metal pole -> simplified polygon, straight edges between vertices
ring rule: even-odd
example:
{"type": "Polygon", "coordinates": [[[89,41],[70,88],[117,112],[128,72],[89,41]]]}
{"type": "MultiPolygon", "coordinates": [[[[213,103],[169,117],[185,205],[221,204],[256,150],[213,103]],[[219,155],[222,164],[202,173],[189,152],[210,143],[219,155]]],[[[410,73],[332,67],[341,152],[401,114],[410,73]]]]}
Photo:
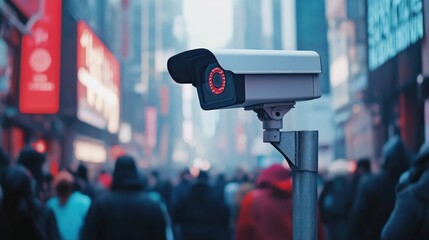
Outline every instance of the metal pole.
{"type": "Polygon", "coordinates": [[[317,181],[318,159],[318,131],[280,132],[280,139],[274,142],[270,129],[264,133],[264,139],[271,143],[287,160],[293,172],[293,240],[317,240],[317,223],[317,181]]]}
{"type": "Polygon", "coordinates": [[[317,239],[317,176],[318,154],[318,131],[301,131],[297,133],[297,137],[295,141],[296,145],[296,161],[295,168],[293,168],[293,240],[306,240],[317,239]]]}

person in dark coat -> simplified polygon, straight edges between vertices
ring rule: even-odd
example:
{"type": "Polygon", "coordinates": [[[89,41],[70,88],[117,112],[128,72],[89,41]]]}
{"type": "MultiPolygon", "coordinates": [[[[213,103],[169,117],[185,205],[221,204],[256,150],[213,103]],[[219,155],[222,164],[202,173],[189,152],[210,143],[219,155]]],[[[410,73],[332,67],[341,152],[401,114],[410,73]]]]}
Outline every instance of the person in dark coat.
{"type": "Polygon", "coordinates": [[[2,148],[0,148],[0,183],[1,185],[1,181],[2,177],[6,171],[10,164],[10,159],[8,155],[6,154],[2,148]]]}
{"type": "Polygon", "coordinates": [[[368,177],[361,182],[353,208],[350,220],[349,239],[364,239],[369,240],[381,238],[381,232],[383,227],[387,221],[395,205],[395,188],[402,173],[408,169],[409,165],[409,157],[406,149],[403,143],[399,137],[394,137],[387,142],[383,148],[382,154],[384,161],[381,171],[377,174],[368,177]]]}
{"type": "Polygon", "coordinates": [[[55,217],[52,211],[42,205],[33,193],[33,182],[31,174],[26,169],[21,166],[15,166],[7,169],[3,178],[3,189],[4,199],[3,199],[0,211],[0,237],[4,240],[24,240],[28,239],[35,240],[53,240],[60,239],[55,217]]]}
{"type": "Polygon", "coordinates": [[[172,184],[167,180],[162,179],[158,170],[152,170],[149,175],[149,191],[153,192],[157,192],[162,198],[163,202],[170,208],[172,203],[172,195],[172,184]]]}
{"type": "Polygon", "coordinates": [[[192,186],[192,182],[193,178],[189,170],[185,168],[180,174],[180,182],[174,187],[173,188],[171,200],[171,204],[173,208],[174,209],[178,203],[179,202],[184,198],[188,196],[191,188],[192,186]]]}
{"type": "Polygon", "coordinates": [[[225,174],[221,173],[217,175],[216,180],[214,184],[215,196],[216,194],[217,198],[222,199],[223,201],[224,197],[224,190],[227,183],[226,179],[225,174]]]}
{"type": "Polygon", "coordinates": [[[370,159],[366,158],[362,158],[357,161],[356,168],[355,172],[353,173],[351,185],[351,190],[352,194],[351,195],[351,199],[355,199],[357,194],[360,183],[362,180],[371,175],[371,163],[370,159]]]}
{"type": "Polygon", "coordinates": [[[228,210],[224,203],[213,194],[213,188],[208,183],[208,173],[203,171],[199,175],[197,181],[191,189],[189,196],[181,200],[178,204],[173,216],[175,223],[180,226],[180,231],[179,235],[181,240],[222,240],[227,239],[228,219],[229,221],[228,210]]]}
{"type": "Polygon", "coordinates": [[[412,166],[401,183],[397,194],[395,207],[388,221],[383,229],[382,235],[382,239],[390,240],[403,239],[423,240],[429,238],[429,145],[424,145],[418,155],[412,166]]]}
{"type": "Polygon", "coordinates": [[[0,205],[3,198],[2,184],[2,180],[4,175],[10,164],[10,159],[8,155],[4,152],[2,148],[0,148],[0,205]]]}
{"type": "Polygon", "coordinates": [[[329,178],[325,184],[320,196],[319,201],[320,213],[322,221],[326,229],[327,236],[329,240],[347,240],[347,227],[353,199],[351,199],[352,193],[352,173],[350,170],[350,162],[343,159],[339,159],[332,162],[329,168],[329,178]]]}
{"type": "Polygon", "coordinates": [[[36,150],[31,147],[27,147],[29,148],[24,148],[20,153],[18,159],[18,163],[20,164],[29,170],[33,177],[37,182],[42,182],[43,180],[43,175],[42,168],[43,164],[45,161],[45,155],[36,151],[36,150]]]}
{"type": "Polygon", "coordinates": [[[103,192],[100,187],[98,187],[94,184],[89,181],[88,176],[88,170],[86,166],[81,162],[78,167],[75,173],[74,172],[75,182],[75,190],[80,192],[90,197],[91,199],[92,200],[96,198],[96,196],[102,194],[103,192]]]}
{"type": "Polygon", "coordinates": [[[28,147],[21,150],[18,159],[18,163],[26,168],[30,172],[32,176],[35,181],[35,189],[37,197],[44,202],[49,198],[50,193],[49,184],[45,184],[46,177],[43,172],[42,168],[45,161],[45,155],[36,151],[33,147],[28,147]]]}
{"type": "Polygon", "coordinates": [[[128,156],[121,156],[116,161],[111,189],[109,193],[96,199],[91,206],[87,215],[81,235],[81,239],[96,240],[120,240],[125,239],[129,240],[138,239],[163,240],[166,239],[166,221],[159,205],[148,197],[143,190],[143,184],[138,174],[134,159],[128,156]]]}

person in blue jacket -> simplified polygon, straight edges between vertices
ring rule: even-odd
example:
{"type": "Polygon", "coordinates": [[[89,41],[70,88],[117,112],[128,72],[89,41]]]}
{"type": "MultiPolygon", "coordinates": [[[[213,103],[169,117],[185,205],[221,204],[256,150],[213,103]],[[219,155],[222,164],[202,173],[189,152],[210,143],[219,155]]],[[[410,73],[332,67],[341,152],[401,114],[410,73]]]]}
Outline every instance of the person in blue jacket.
{"type": "Polygon", "coordinates": [[[68,171],[62,171],[55,177],[54,182],[56,192],[57,196],[48,200],[47,205],[54,212],[61,237],[64,240],[74,240],[78,239],[85,218],[91,203],[91,199],[78,191],[74,191],[74,178],[68,171]]]}

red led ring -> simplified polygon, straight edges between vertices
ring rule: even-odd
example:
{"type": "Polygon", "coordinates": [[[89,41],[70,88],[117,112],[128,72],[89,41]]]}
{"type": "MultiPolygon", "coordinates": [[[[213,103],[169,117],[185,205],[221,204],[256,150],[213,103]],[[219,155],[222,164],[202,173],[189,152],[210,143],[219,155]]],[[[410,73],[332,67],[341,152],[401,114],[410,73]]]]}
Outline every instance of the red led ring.
{"type": "Polygon", "coordinates": [[[216,67],[212,69],[209,75],[208,82],[211,92],[217,95],[221,94],[224,90],[226,85],[226,77],[224,72],[221,68],[217,67],[216,67]],[[222,80],[221,85],[222,86],[218,87],[214,86],[213,82],[213,78],[215,74],[219,74],[222,80]]]}

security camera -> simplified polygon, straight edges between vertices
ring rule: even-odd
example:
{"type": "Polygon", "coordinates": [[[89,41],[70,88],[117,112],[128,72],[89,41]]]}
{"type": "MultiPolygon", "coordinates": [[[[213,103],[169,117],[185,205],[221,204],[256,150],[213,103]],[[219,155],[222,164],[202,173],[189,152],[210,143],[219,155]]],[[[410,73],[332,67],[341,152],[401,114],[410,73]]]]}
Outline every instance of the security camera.
{"type": "Polygon", "coordinates": [[[318,131],[293,131],[285,132],[281,131],[284,115],[299,101],[315,99],[321,96],[320,76],[321,72],[320,56],[316,52],[308,51],[245,50],[224,50],[210,51],[206,49],[195,49],[177,54],[169,59],[167,65],[171,77],[179,84],[192,84],[196,87],[202,109],[207,110],[229,108],[242,108],[255,111],[262,122],[263,131],[263,141],[271,144],[285,157],[293,172],[293,219],[294,239],[317,239],[317,199],[318,131]]]}
{"type": "Polygon", "coordinates": [[[228,108],[247,108],[260,105],[273,104],[281,105],[319,98],[321,94],[320,80],[321,68],[320,57],[316,52],[310,51],[259,50],[218,50],[212,51],[205,49],[195,49],[183,52],[171,57],[167,64],[168,70],[173,80],[180,84],[191,84],[197,88],[201,108],[205,110],[228,108]]]}

